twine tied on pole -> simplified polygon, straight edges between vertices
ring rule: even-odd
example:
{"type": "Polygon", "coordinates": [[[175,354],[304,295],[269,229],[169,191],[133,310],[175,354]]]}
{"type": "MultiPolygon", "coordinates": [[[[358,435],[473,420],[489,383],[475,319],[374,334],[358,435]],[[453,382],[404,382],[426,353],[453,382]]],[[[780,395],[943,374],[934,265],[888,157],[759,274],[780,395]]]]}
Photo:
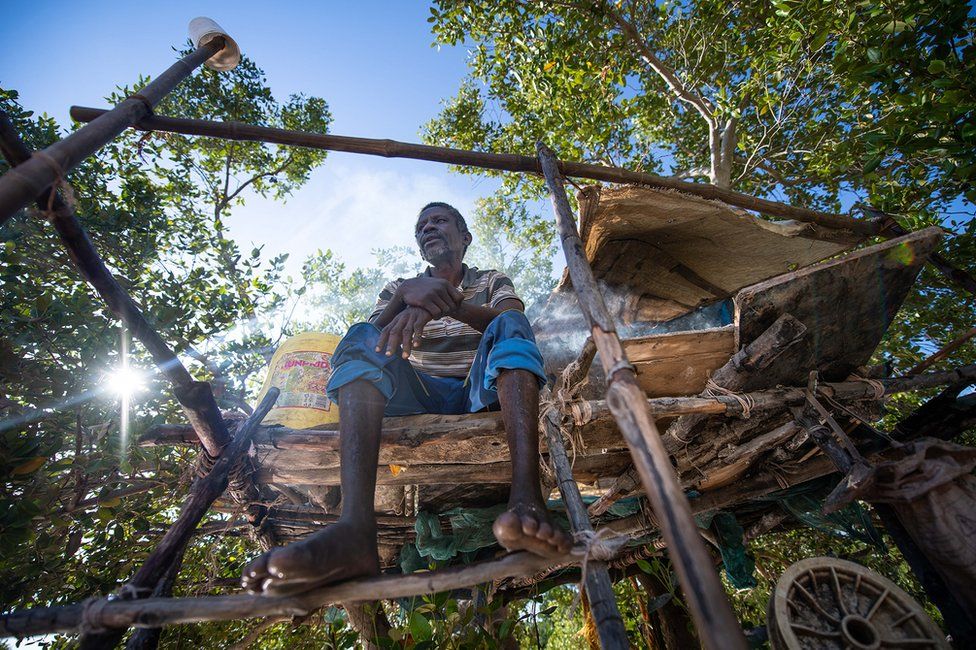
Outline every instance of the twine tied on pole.
{"type": "MultiPolygon", "coordinates": [[[[55,180],[50,187],[45,215],[49,220],[59,212],[65,214],[73,213],[76,203],[75,195],[72,188],[65,178],[65,172],[61,165],[51,156],[44,151],[38,150],[31,153],[31,158],[35,158],[50,167],[55,175],[55,180]],[[62,195],[62,201],[58,202],[56,197],[59,190],[62,195]]],[[[12,171],[17,171],[15,167],[12,171]]]]}
{"type": "Polygon", "coordinates": [[[755,407],[755,403],[751,396],[747,394],[739,394],[735,392],[718,385],[710,377],[706,382],[706,386],[703,392],[705,396],[716,397],[720,395],[731,397],[737,401],[741,409],[740,416],[744,419],[749,419],[751,416],[751,410],[755,407]]]}
{"type": "MultiPolygon", "coordinates": [[[[580,398],[579,395],[588,380],[584,378],[572,386],[566,386],[567,378],[565,374],[557,381],[555,391],[545,388],[540,395],[540,431],[544,429],[547,420],[558,428],[562,437],[569,445],[571,452],[571,468],[575,463],[578,449],[586,449],[580,428],[593,419],[593,410],[589,402],[580,398]]],[[[539,459],[546,477],[554,477],[552,470],[539,459]]]]}
{"type": "Polygon", "coordinates": [[[862,382],[867,384],[874,390],[874,400],[881,400],[885,395],[886,389],[883,383],[876,379],[867,378],[853,373],[849,378],[850,381],[862,382]]]}
{"type": "Polygon", "coordinates": [[[102,614],[105,607],[109,602],[108,598],[102,597],[92,597],[82,602],[82,607],[81,618],[79,626],[79,631],[82,636],[104,632],[107,628],[102,623],[102,614]]]}
{"type": "Polygon", "coordinates": [[[574,555],[582,557],[581,566],[581,574],[577,592],[571,606],[573,612],[579,603],[580,596],[584,591],[588,568],[588,563],[591,559],[600,562],[606,562],[617,556],[621,550],[631,539],[627,536],[621,535],[607,528],[603,528],[597,531],[591,530],[582,530],[574,533],[574,541],[578,544],[583,544],[581,549],[575,548],[570,552],[574,555]]]}

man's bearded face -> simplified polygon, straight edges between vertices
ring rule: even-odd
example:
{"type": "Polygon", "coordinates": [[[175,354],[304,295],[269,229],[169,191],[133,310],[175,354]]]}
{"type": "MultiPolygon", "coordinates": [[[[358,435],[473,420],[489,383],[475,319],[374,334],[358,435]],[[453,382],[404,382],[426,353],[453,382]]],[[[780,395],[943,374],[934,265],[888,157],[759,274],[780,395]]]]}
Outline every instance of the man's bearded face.
{"type": "Polygon", "coordinates": [[[429,263],[433,264],[454,259],[463,259],[464,252],[471,239],[470,233],[461,231],[457,220],[453,214],[444,208],[439,206],[426,209],[419,216],[415,230],[415,236],[423,258],[429,263]]]}

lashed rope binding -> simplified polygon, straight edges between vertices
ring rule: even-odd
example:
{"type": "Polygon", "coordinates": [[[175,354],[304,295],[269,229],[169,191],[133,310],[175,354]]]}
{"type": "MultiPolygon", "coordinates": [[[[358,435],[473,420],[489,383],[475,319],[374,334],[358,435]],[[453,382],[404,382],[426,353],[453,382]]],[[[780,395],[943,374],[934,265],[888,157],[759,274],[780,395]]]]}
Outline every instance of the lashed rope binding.
{"type": "Polygon", "coordinates": [[[874,391],[874,400],[881,400],[885,395],[886,389],[884,385],[881,381],[861,376],[853,373],[847,380],[861,382],[868,384],[874,391]]]}
{"type": "Polygon", "coordinates": [[[104,597],[92,597],[82,602],[82,610],[79,631],[82,636],[101,633],[107,629],[102,623],[102,613],[105,607],[109,602],[108,598],[104,597]]]}
{"type": "MultiPolygon", "coordinates": [[[[547,420],[556,426],[571,449],[571,466],[576,462],[577,450],[584,450],[586,446],[579,429],[593,419],[593,412],[591,404],[579,396],[589,380],[586,376],[569,386],[571,367],[566,367],[556,382],[554,390],[544,389],[540,396],[540,431],[544,430],[545,424],[547,420]]],[[[551,474],[546,467],[546,475],[551,474]]]]}
{"type": "Polygon", "coordinates": [[[574,611],[579,602],[580,597],[585,591],[585,583],[588,573],[588,564],[590,560],[601,562],[608,562],[617,556],[626,544],[630,541],[629,537],[621,535],[608,529],[604,528],[599,530],[582,530],[573,534],[574,541],[583,545],[581,549],[575,548],[570,552],[575,556],[581,557],[581,573],[577,591],[569,611],[574,611]]]}
{"type": "MultiPolygon", "coordinates": [[[[253,471],[253,467],[249,462],[247,453],[238,455],[228,474],[228,484],[231,496],[246,488],[248,475],[253,471]]],[[[220,456],[214,457],[201,446],[195,464],[194,471],[196,478],[203,478],[211,472],[214,466],[219,461],[220,456]]]]}
{"type": "Polygon", "coordinates": [[[731,397],[737,401],[741,409],[740,416],[744,419],[749,419],[751,416],[751,412],[755,405],[753,398],[747,394],[740,394],[719,385],[710,378],[706,381],[706,387],[701,394],[711,397],[726,396],[731,397]]]}
{"type": "MultiPolygon", "coordinates": [[[[53,170],[56,178],[50,187],[46,208],[43,212],[45,217],[49,219],[60,214],[72,214],[76,204],[75,196],[72,188],[65,178],[66,174],[60,164],[51,156],[42,150],[32,152],[31,157],[41,161],[53,170]],[[61,192],[61,202],[57,201],[58,190],[61,192]]],[[[16,167],[12,169],[7,173],[16,173],[16,167]]]]}

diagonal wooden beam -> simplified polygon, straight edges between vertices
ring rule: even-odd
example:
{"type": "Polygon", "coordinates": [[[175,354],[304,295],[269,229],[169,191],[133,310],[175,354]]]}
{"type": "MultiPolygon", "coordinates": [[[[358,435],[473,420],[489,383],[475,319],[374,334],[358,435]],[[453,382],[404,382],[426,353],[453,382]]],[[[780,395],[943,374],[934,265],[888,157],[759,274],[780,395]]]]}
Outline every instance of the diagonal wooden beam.
{"type": "Polygon", "coordinates": [[[551,197],[572,283],[600,356],[608,384],[608,405],[630,449],[633,462],[658,519],[684,594],[704,646],[709,649],[746,649],[745,640],[718,575],[702,541],[688,503],[657,429],[643,392],[638,385],[634,369],[627,358],[585,255],[554,153],[541,143],[537,145],[540,163],[551,197]]]}
{"type": "MultiPolygon", "coordinates": [[[[194,432],[210,455],[216,458],[230,439],[209,384],[194,380],[177,356],[150,324],[138,306],[107,268],[73,211],[52,188],[44,188],[37,198],[38,208],[47,214],[72,260],[83,276],[106,303],[112,313],[122,321],[149,352],[160,371],[172,383],[175,395],[193,426],[194,432]]],[[[20,138],[7,116],[0,112],[0,149],[14,171],[20,170],[33,160],[30,151],[20,138]]]]}
{"type": "MultiPolygon", "coordinates": [[[[272,408],[280,392],[277,388],[271,388],[253,414],[240,424],[236,434],[221,456],[206,475],[195,481],[178,517],[123,590],[135,595],[136,600],[143,591],[153,591],[179,560],[201,521],[213,504],[227,489],[237,462],[244,457],[251,444],[251,439],[260,422],[272,408]]],[[[99,648],[114,647],[121,639],[125,631],[124,626],[104,631],[92,631],[81,636],[81,648],[99,648]]],[[[156,628],[160,625],[146,626],[156,628]]]]}
{"type": "Polygon", "coordinates": [[[134,95],[127,98],[93,122],[48,147],[15,170],[10,170],[0,178],[0,225],[34,200],[51,185],[61,179],[80,162],[97,151],[124,130],[152,113],[152,108],[192,72],[224,47],[224,37],[218,37],[201,46],[175,63],[134,95]]]}

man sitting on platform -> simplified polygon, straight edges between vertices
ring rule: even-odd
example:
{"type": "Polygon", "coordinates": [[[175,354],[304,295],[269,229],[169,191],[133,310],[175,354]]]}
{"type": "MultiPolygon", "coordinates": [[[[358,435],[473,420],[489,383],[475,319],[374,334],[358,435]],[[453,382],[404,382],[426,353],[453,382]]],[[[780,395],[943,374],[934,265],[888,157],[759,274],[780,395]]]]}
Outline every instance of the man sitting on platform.
{"type": "Polygon", "coordinates": [[[507,550],[524,550],[550,557],[568,552],[573,540],[550,519],[541,490],[538,471],[538,426],[539,386],[545,381],[541,356],[511,280],[502,273],[469,268],[461,262],[472,237],[460,212],[446,203],[430,203],[421,210],[415,228],[416,241],[429,268],[415,278],[390,282],[383,290],[368,323],[354,325],[336,348],[328,395],[339,404],[342,512],[338,521],[304,540],[266,552],[245,567],[241,582],[247,590],[274,595],[298,592],[320,585],[379,573],[374,497],[382,417],[423,413],[462,414],[500,405],[512,463],[512,480],[508,509],[494,521],[494,534],[507,550]]]}

